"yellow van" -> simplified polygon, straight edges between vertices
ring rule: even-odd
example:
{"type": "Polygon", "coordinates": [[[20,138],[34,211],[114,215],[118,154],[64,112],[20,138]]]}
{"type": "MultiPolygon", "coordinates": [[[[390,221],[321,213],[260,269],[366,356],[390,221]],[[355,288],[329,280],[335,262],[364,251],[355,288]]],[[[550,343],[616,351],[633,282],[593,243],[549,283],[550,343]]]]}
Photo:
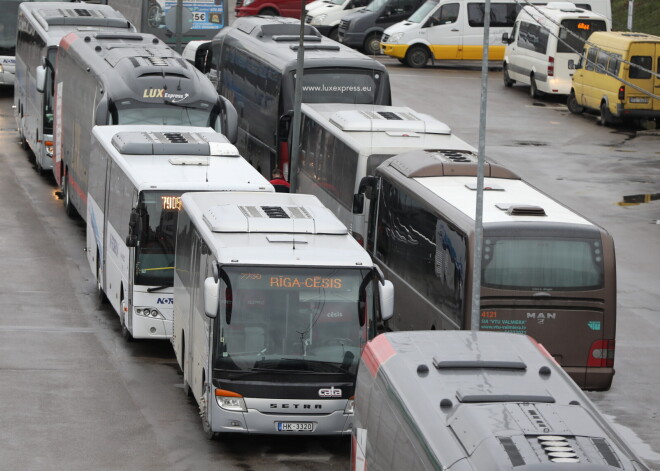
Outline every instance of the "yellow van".
{"type": "Polygon", "coordinates": [[[570,94],[567,103],[568,109],[573,113],[582,113],[585,109],[600,110],[600,124],[606,125],[622,120],[656,119],[656,127],[660,121],[660,37],[635,32],[595,32],[590,35],[582,56],[575,68],[570,94]]]}

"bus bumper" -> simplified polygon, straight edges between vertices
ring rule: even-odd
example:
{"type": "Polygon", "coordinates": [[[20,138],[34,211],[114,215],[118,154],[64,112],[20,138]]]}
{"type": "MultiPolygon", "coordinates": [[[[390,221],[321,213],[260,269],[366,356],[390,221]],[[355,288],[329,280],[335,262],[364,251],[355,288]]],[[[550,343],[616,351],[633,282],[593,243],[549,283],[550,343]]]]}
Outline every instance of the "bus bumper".
{"type": "Polygon", "coordinates": [[[168,339],[171,337],[173,329],[173,321],[156,318],[148,318],[138,315],[133,315],[132,335],[134,338],[147,339],[168,339]]]}
{"type": "Polygon", "coordinates": [[[606,391],[610,389],[615,371],[612,367],[587,368],[583,367],[562,367],[581,389],[591,391],[606,391]]]}
{"type": "Polygon", "coordinates": [[[405,58],[409,45],[397,44],[381,43],[380,47],[382,53],[395,58],[401,59],[405,58]]]}
{"type": "Polygon", "coordinates": [[[212,399],[212,422],[211,427],[214,432],[227,433],[242,433],[276,435],[322,435],[349,436],[352,431],[354,416],[345,414],[343,410],[336,410],[329,414],[318,415],[308,414],[294,414],[290,415],[265,413],[248,407],[247,412],[238,412],[230,411],[220,408],[216,401],[212,399]],[[310,431],[280,431],[277,423],[312,423],[314,428],[310,431]]]}
{"type": "MultiPolygon", "coordinates": [[[[660,118],[660,110],[644,109],[627,109],[623,107],[627,105],[619,104],[617,106],[617,116],[621,118],[628,119],[656,119],[660,118]]],[[[649,101],[653,100],[649,97],[649,101]]]]}

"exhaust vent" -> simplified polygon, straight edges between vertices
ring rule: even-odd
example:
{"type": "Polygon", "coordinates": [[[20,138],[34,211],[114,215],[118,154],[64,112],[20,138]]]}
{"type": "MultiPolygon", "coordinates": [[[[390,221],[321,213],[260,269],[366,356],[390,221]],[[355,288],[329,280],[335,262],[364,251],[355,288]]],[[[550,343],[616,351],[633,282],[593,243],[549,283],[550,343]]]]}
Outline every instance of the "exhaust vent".
{"type": "Polygon", "coordinates": [[[284,218],[288,219],[289,217],[286,213],[282,208],[283,207],[265,206],[261,206],[261,208],[265,213],[267,217],[272,218],[284,218]]]}
{"type": "Polygon", "coordinates": [[[560,436],[538,436],[537,440],[551,462],[566,463],[579,463],[580,461],[577,453],[576,453],[566,437],[560,436]]]}
{"type": "Polygon", "coordinates": [[[168,63],[166,59],[167,58],[152,56],[148,57],[146,57],[146,61],[147,60],[154,66],[168,66],[168,63]]]}

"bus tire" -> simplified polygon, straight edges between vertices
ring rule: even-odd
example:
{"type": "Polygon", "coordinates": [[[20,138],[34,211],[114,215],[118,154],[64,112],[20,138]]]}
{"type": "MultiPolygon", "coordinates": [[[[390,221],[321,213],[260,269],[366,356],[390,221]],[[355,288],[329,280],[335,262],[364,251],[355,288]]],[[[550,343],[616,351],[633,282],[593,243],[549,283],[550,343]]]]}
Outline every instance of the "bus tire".
{"type": "Polygon", "coordinates": [[[63,190],[63,198],[64,202],[65,212],[69,217],[73,218],[76,214],[76,210],[73,205],[70,198],[70,191],[68,179],[68,174],[65,174],[63,178],[64,179],[63,190]]]}
{"type": "Polygon", "coordinates": [[[100,278],[100,254],[97,248],[96,263],[96,278],[97,294],[100,304],[108,304],[108,299],[105,294],[103,290],[100,278]]]}
{"type": "Polygon", "coordinates": [[[370,34],[366,39],[364,43],[363,47],[365,54],[370,55],[376,55],[380,54],[380,40],[382,35],[380,32],[376,32],[370,34]]]}
{"type": "Polygon", "coordinates": [[[417,45],[411,47],[407,52],[405,58],[408,65],[413,68],[425,68],[430,56],[428,49],[425,46],[417,45]]]}
{"type": "Polygon", "coordinates": [[[567,99],[567,107],[570,112],[574,114],[580,114],[584,112],[584,107],[580,105],[577,101],[574,90],[571,90],[571,91],[567,99]]]}
{"type": "Polygon", "coordinates": [[[515,84],[515,80],[511,79],[508,72],[508,68],[506,64],[504,64],[502,69],[503,73],[503,79],[504,85],[505,87],[510,88],[515,84]]]}
{"type": "Polygon", "coordinates": [[[207,401],[207,396],[206,391],[208,386],[205,379],[205,374],[203,374],[202,381],[203,389],[199,403],[199,412],[202,422],[202,426],[205,436],[210,440],[216,440],[218,437],[218,433],[214,432],[213,431],[210,424],[208,420],[207,401]]]}
{"type": "Polygon", "coordinates": [[[266,8],[259,12],[259,15],[264,16],[280,16],[278,12],[275,9],[271,8],[266,8]]]}
{"type": "Polygon", "coordinates": [[[533,74],[531,75],[530,76],[530,97],[533,98],[539,98],[541,95],[537,87],[535,79],[533,74]]]}
{"type": "Polygon", "coordinates": [[[612,124],[613,124],[613,118],[611,112],[610,112],[606,102],[604,101],[603,101],[600,106],[600,111],[599,124],[603,126],[608,126],[612,124]]]}

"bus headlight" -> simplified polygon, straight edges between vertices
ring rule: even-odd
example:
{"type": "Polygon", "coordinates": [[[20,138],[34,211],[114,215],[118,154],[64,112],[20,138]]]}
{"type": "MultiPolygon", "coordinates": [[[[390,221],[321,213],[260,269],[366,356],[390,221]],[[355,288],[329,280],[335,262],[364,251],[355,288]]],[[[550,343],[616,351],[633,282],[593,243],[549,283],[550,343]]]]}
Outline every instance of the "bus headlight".
{"type": "Polygon", "coordinates": [[[136,315],[143,316],[141,317],[151,318],[164,319],[164,317],[158,310],[154,308],[144,307],[136,307],[135,310],[136,315]]]}
{"type": "Polygon", "coordinates": [[[254,1],[255,0],[244,0],[243,5],[243,6],[247,6],[251,5],[254,1]]]}
{"type": "Polygon", "coordinates": [[[233,392],[220,389],[215,389],[216,403],[217,401],[218,406],[225,410],[239,412],[247,412],[245,402],[242,396],[238,394],[233,392]]]}
{"type": "Polygon", "coordinates": [[[322,14],[313,18],[312,22],[310,23],[313,25],[321,25],[326,18],[327,16],[327,14],[322,14]]]}
{"type": "Polygon", "coordinates": [[[346,415],[353,415],[354,413],[354,402],[355,402],[353,397],[351,397],[348,401],[344,411],[345,416],[346,415]]]}
{"type": "Polygon", "coordinates": [[[397,32],[399,33],[395,33],[390,36],[387,42],[395,44],[399,42],[400,41],[403,35],[403,32],[397,32]]]}

